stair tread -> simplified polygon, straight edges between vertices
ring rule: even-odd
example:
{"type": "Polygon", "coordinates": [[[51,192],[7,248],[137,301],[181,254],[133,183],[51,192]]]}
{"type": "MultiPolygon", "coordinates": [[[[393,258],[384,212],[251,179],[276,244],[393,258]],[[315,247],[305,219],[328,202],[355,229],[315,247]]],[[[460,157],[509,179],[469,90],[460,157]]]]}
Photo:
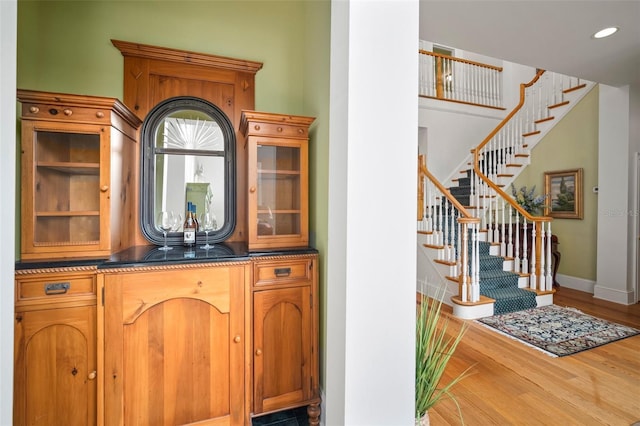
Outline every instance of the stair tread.
{"type": "Polygon", "coordinates": [[[543,123],[544,122],[554,120],[555,118],[554,116],[550,116],[545,118],[544,118],[534,121],[535,124],[543,123]]]}
{"type": "Polygon", "coordinates": [[[581,89],[587,86],[586,85],[585,83],[582,84],[578,85],[574,87],[573,87],[563,90],[563,93],[569,93],[573,91],[581,89]]]}
{"type": "Polygon", "coordinates": [[[571,102],[567,100],[566,101],[556,104],[548,106],[549,109],[552,109],[567,105],[571,102]]]}

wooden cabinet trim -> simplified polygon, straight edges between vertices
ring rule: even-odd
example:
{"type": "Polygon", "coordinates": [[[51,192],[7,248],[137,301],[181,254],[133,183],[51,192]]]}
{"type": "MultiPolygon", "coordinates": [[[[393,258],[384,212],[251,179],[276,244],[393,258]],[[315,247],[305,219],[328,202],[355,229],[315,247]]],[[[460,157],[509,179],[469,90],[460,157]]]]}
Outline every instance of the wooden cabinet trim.
{"type": "Polygon", "coordinates": [[[79,266],[71,267],[67,266],[61,267],[41,268],[25,269],[18,269],[14,271],[16,276],[21,276],[48,274],[58,273],[65,274],[77,272],[93,272],[97,271],[97,265],[88,265],[86,266],[79,266]]]}
{"type": "Polygon", "coordinates": [[[112,112],[126,121],[128,125],[138,128],[142,123],[141,120],[118,99],[109,97],[87,96],[71,94],[51,92],[44,92],[22,89],[17,89],[17,98],[22,104],[22,119],[41,120],[50,120],[55,119],[66,121],[76,119],[73,115],[67,116],[63,113],[53,117],[45,112],[50,108],[54,108],[62,111],[66,107],[87,109],[93,113],[83,115],[85,122],[96,124],[109,124],[112,112]],[[35,113],[30,108],[35,107],[39,110],[35,113]]]}
{"type": "Polygon", "coordinates": [[[259,62],[237,59],[209,54],[200,53],[189,51],[130,42],[112,39],[111,42],[125,56],[137,57],[192,64],[238,71],[249,72],[254,74],[262,68],[263,64],[259,62]]]}
{"type": "Polygon", "coordinates": [[[115,268],[108,268],[100,269],[99,273],[107,275],[134,272],[143,272],[163,270],[188,269],[208,267],[225,266],[239,266],[252,264],[250,261],[231,261],[227,262],[196,263],[188,264],[171,264],[149,265],[134,266],[115,268]]]}

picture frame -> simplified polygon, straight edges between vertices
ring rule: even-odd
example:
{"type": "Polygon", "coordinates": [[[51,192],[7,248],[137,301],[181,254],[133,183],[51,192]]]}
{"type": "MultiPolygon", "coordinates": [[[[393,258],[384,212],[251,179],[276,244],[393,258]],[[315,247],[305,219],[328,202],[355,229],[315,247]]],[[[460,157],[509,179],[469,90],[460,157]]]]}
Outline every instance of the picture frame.
{"type": "Polygon", "coordinates": [[[544,184],[546,200],[547,200],[544,212],[545,216],[568,219],[583,219],[583,168],[578,168],[569,170],[544,172],[544,184]]]}

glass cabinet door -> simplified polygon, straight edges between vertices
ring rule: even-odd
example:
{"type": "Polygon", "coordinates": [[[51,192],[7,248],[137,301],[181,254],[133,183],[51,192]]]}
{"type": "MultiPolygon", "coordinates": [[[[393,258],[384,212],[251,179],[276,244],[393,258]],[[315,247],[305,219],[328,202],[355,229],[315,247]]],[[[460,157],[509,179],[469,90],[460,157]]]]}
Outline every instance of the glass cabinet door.
{"type": "Polygon", "coordinates": [[[17,97],[21,105],[21,189],[20,260],[101,257],[131,246],[137,237],[134,226],[136,168],[137,130],[141,123],[134,113],[115,98],[110,98],[17,89],[17,97]]]}
{"type": "Polygon", "coordinates": [[[33,134],[34,160],[34,177],[33,188],[34,216],[33,239],[34,245],[55,245],[100,244],[100,134],[92,134],[68,133],[56,131],[34,130],[33,134]]]}
{"type": "Polygon", "coordinates": [[[311,117],[295,116],[244,110],[241,117],[240,130],[244,136],[247,148],[248,194],[248,246],[250,250],[261,249],[304,247],[309,245],[308,146],[309,127],[315,119],[311,117]]]}
{"type": "Polygon", "coordinates": [[[292,146],[283,146],[263,143],[257,145],[257,236],[266,236],[299,235],[301,231],[301,169],[300,165],[301,149],[297,143],[292,146]]]}

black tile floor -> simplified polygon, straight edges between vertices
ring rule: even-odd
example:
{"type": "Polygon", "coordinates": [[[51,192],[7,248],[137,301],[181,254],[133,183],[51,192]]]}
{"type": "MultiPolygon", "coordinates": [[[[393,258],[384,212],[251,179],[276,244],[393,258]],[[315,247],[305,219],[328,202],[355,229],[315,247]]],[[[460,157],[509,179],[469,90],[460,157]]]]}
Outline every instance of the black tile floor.
{"type": "Polygon", "coordinates": [[[258,417],[252,419],[252,426],[308,426],[307,406],[289,410],[287,410],[258,417]]]}

